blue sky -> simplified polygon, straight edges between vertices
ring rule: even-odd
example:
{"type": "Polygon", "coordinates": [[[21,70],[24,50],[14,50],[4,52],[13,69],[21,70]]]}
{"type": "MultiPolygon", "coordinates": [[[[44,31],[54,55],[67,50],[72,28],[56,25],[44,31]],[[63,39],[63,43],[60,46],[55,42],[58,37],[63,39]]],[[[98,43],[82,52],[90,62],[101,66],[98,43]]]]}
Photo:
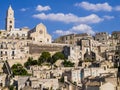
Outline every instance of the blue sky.
{"type": "Polygon", "coordinates": [[[85,33],[94,34],[97,32],[101,32],[105,31],[109,33],[110,33],[113,31],[120,31],[120,0],[1,0],[0,3],[0,29],[4,29],[5,25],[6,10],[8,9],[9,5],[11,5],[15,13],[15,27],[17,28],[21,28],[25,26],[29,27],[30,29],[34,28],[37,24],[42,23],[47,27],[48,33],[52,35],[53,39],[54,39],[59,36],[62,35],[73,33],[85,33]]]}

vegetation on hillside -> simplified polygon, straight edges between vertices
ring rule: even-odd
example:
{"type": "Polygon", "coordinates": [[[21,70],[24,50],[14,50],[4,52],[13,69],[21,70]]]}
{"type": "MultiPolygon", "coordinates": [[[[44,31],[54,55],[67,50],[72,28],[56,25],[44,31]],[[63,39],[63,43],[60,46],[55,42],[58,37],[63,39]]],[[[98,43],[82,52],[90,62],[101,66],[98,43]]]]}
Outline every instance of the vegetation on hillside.
{"type": "Polygon", "coordinates": [[[61,52],[56,52],[56,53],[52,55],[48,52],[42,52],[39,58],[37,59],[39,60],[33,60],[33,58],[31,57],[28,58],[27,62],[24,63],[24,65],[27,69],[29,66],[36,65],[43,65],[45,63],[46,65],[46,63],[50,65],[52,65],[58,60],[64,60],[63,65],[66,67],[73,67],[74,65],[75,64],[69,61],[66,61],[65,58],[64,54],[61,52]]]}
{"type": "Polygon", "coordinates": [[[24,63],[24,66],[27,68],[32,65],[37,65],[38,64],[38,60],[33,60],[32,56],[31,58],[30,56],[27,61],[27,62],[24,63]]]}
{"type": "Polygon", "coordinates": [[[39,58],[38,61],[39,66],[40,65],[45,62],[48,62],[50,60],[47,60],[51,58],[51,54],[48,52],[42,52],[42,53],[39,58]]]}
{"type": "Polygon", "coordinates": [[[70,62],[71,61],[64,60],[63,64],[65,68],[66,67],[74,67],[74,63],[70,62]]]}
{"type": "Polygon", "coordinates": [[[20,64],[14,64],[11,68],[11,69],[13,73],[13,75],[28,75],[27,69],[26,71],[23,66],[20,64]]]}
{"type": "Polygon", "coordinates": [[[31,57],[28,58],[27,62],[25,62],[24,66],[27,68],[32,65],[42,65],[44,63],[54,64],[57,60],[61,59],[64,60],[65,58],[64,54],[61,52],[56,52],[54,55],[50,56],[52,55],[48,52],[42,52],[39,58],[37,59],[39,60],[33,60],[33,58],[31,57]]]}

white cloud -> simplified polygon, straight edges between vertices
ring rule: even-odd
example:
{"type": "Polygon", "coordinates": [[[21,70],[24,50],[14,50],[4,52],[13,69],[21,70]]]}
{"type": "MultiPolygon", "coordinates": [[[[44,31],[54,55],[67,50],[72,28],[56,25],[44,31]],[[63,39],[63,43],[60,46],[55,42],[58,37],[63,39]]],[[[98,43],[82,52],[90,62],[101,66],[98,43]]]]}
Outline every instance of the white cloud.
{"type": "Polygon", "coordinates": [[[42,11],[46,11],[51,10],[50,6],[44,6],[38,5],[36,8],[36,10],[41,12],[42,11]]]}
{"type": "Polygon", "coordinates": [[[33,17],[36,18],[45,20],[58,21],[64,22],[67,23],[98,23],[104,20],[102,19],[98,16],[96,14],[92,14],[88,16],[83,17],[79,17],[73,14],[69,13],[68,14],[60,13],[54,14],[56,13],[44,14],[46,13],[42,13],[38,14],[34,14],[33,17]]]}
{"type": "Polygon", "coordinates": [[[63,31],[65,30],[57,30],[54,32],[52,32],[58,35],[65,35],[73,33],[74,32],[72,32],[69,30],[63,31]]]}
{"type": "Polygon", "coordinates": [[[20,11],[24,12],[29,8],[21,8],[20,11]]]}
{"type": "Polygon", "coordinates": [[[113,16],[106,15],[104,16],[103,17],[103,18],[108,20],[116,18],[113,16]]]}
{"type": "Polygon", "coordinates": [[[93,34],[91,35],[95,34],[95,33],[90,26],[89,26],[85,24],[79,24],[81,25],[73,26],[71,30],[76,32],[80,32],[84,33],[93,34]]]}
{"type": "Polygon", "coordinates": [[[115,11],[120,11],[120,6],[117,6],[115,7],[114,8],[115,11]]]}
{"type": "Polygon", "coordinates": [[[93,28],[85,24],[81,24],[79,25],[73,26],[73,27],[67,30],[57,30],[54,32],[52,33],[59,35],[65,35],[75,33],[84,33],[93,34],[91,35],[95,34],[94,30],[92,29],[93,28]]]}
{"type": "Polygon", "coordinates": [[[76,3],[75,6],[81,7],[87,10],[98,11],[112,11],[112,6],[110,6],[107,2],[103,3],[91,4],[93,3],[86,2],[82,2],[80,3],[76,3]]]}

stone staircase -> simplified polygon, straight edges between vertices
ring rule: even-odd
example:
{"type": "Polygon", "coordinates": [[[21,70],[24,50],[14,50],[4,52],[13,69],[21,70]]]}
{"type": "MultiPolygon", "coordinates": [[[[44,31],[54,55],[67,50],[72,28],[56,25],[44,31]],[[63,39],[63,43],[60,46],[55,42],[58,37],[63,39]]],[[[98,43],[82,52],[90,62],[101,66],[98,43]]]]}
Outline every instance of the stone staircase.
{"type": "Polygon", "coordinates": [[[4,64],[6,68],[7,72],[7,73],[10,77],[12,74],[11,68],[10,67],[7,61],[4,61],[4,64]]]}

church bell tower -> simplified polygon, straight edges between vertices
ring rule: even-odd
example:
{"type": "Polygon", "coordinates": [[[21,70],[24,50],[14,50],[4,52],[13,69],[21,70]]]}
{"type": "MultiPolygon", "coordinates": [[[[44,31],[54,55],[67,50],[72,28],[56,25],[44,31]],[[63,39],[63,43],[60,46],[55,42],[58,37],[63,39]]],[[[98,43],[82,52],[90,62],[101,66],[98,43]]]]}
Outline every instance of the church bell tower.
{"type": "Polygon", "coordinates": [[[14,30],[14,12],[11,6],[10,5],[7,11],[6,18],[5,30],[6,29],[8,31],[14,30]]]}

